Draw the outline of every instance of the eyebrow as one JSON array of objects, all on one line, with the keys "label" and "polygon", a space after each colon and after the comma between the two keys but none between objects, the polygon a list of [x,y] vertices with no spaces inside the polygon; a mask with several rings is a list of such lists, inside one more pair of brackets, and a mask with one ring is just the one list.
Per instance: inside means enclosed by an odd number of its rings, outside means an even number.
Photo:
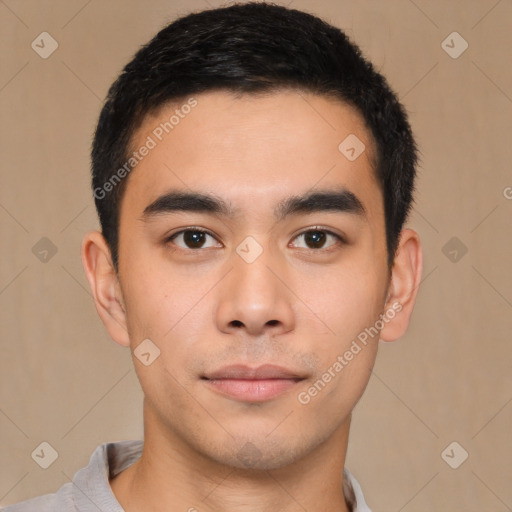
[{"label": "eyebrow", "polygon": [[[274,209],[274,217],[278,222],[291,215],[326,211],[332,211],[366,217],[366,211],[362,203],[355,194],[345,188],[335,189],[319,190],[301,195],[291,196],[279,202]],[[142,219],[147,220],[162,214],[187,211],[217,215],[227,217],[233,217],[241,212],[222,199],[213,195],[186,191],[172,190],[159,197],[144,209]]]}]

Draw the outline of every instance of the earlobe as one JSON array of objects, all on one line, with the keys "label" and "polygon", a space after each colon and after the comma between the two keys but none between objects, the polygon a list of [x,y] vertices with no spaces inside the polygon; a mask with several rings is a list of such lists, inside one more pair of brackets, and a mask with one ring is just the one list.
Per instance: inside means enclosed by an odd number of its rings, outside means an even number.
[{"label": "earlobe", "polygon": [[117,274],[113,265],[110,250],[106,241],[100,232],[96,231],[86,235],[83,240],[81,253],[83,266],[95,303],[99,315],[112,339],[123,346],[129,346],[129,340],[126,323],[126,314],[124,301]]},{"label": "earlobe", "polygon": [[421,246],[418,234],[413,229],[404,229],[401,234],[392,270],[387,299],[384,313],[385,321],[379,337],[384,341],[394,341],[400,338],[406,332],[414,306],[419,286],[421,280],[423,260]]}]

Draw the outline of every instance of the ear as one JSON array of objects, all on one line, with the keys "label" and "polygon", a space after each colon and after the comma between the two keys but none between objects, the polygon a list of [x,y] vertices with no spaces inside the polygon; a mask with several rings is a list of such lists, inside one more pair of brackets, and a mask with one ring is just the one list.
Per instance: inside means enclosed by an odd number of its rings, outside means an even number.
[{"label": "ear", "polygon": [[113,265],[109,247],[101,232],[96,231],[88,234],[83,239],[81,251],[83,265],[95,303],[96,309],[108,332],[112,339],[123,346],[129,346],[129,339],[126,324],[126,314],[124,301],[118,277]]},{"label": "ear", "polygon": [[393,264],[384,313],[384,325],[380,334],[380,339],[384,341],[394,341],[403,336],[407,329],[415,302],[422,274],[423,258],[419,236],[413,229],[405,229],[401,232],[399,243]]}]

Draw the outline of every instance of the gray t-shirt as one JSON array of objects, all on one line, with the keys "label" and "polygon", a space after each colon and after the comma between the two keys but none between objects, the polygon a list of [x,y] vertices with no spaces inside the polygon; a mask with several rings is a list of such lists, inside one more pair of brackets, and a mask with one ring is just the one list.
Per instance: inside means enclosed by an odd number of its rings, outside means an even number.
[{"label": "gray t-shirt", "polygon": [[[72,481],[63,485],[56,493],[43,495],[2,509],[3,512],[124,512],[112,491],[108,480],[113,477],[131,465],[141,456],[143,444],[141,440],[106,443],[99,445],[92,454],[88,465],[77,472]],[[353,512],[371,512],[366,504],[359,484],[347,469],[344,469],[344,492]]]}]

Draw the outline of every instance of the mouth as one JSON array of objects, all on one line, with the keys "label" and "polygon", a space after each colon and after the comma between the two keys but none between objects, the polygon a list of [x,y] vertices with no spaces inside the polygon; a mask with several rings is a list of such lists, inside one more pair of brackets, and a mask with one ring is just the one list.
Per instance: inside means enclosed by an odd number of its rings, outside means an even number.
[{"label": "mouth", "polygon": [[252,368],[242,365],[227,366],[200,377],[211,390],[238,401],[247,402],[263,402],[275,398],[294,387],[306,377],[295,371],[275,365],[266,364],[256,368]]}]

